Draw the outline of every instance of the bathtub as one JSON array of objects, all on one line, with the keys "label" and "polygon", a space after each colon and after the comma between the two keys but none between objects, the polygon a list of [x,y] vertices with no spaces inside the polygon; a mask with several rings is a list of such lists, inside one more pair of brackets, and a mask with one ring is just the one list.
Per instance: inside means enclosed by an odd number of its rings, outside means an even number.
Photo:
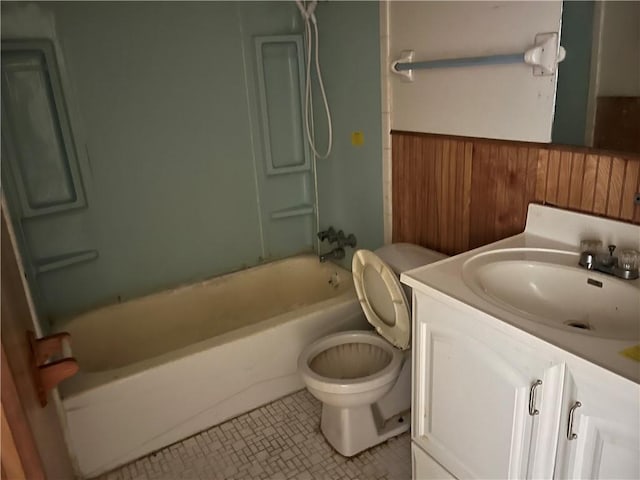
[{"label": "bathtub", "polygon": [[61,323],[55,329],[71,333],[73,352],[81,367],[81,372],[60,386],[70,448],[80,474],[86,478],[97,475],[304,387],[296,370],[298,356],[304,347],[319,337],[341,330],[369,328],[355,296],[351,273],[331,263],[320,264],[315,256],[303,255],[267,264],[195,284],[94,310]]}]

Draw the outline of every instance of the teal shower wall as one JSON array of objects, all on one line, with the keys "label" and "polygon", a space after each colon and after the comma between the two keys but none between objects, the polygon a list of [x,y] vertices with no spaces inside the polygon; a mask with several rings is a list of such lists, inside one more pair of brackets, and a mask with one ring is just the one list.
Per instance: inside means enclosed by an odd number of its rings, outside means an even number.
[{"label": "teal shower wall", "polygon": [[[328,2],[320,4],[316,12],[320,29],[320,56],[322,64],[322,74],[325,81],[333,119],[334,148],[329,159],[317,161],[319,207],[319,225],[322,230],[331,225],[356,235],[359,248],[375,249],[383,245],[383,217],[380,53],[379,2]],[[315,96],[315,122],[320,153],[324,150],[326,134],[325,127],[326,121],[317,90]],[[362,132],[364,139],[363,146],[352,145],[352,132]],[[347,255],[342,263],[350,269],[353,250],[347,248]],[[332,248],[325,242],[320,248],[324,251]]]},{"label": "teal shower wall", "polygon": [[[273,219],[273,211],[314,209],[315,195],[312,172],[276,176],[266,175],[254,38],[258,35],[284,35],[303,32],[298,12],[293,2],[166,2],[58,2],[31,4],[2,3],[2,39],[13,38],[17,24],[33,37],[54,37],[63,59],[63,78],[88,207],[24,222],[24,244],[34,258],[54,258],[64,252],[98,251],[97,259],[36,275],[33,286],[43,313],[54,320],[77,311],[209,277],[314,248],[315,218],[311,214]],[[318,164],[320,226],[334,225],[358,236],[360,246],[373,249],[382,243],[382,207],[378,3],[368,2],[321,2],[317,11],[321,32],[321,59],[334,121],[334,154]],[[363,131],[366,140],[362,147],[351,146],[351,131]]]},{"label": "teal shower wall", "polygon": [[[191,281],[256,264],[268,258],[313,249],[314,217],[280,221],[273,235],[261,228],[262,208],[276,195],[260,190],[268,187],[263,170],[260,126],[257,122],[255,63],[253,35],[299,33],[299,15],[294,3],[255,4],[227,2],[181,3],[85,2],[26,4],[3,4],[3,39],[8,39],[18,23],[27,23],[28,37],[37,37],[43,23],[50,26],[64,61],[67,97],[88,200],[88,208],[22,222],[32,258],[51,258],[66,252],[97,250],[98,259],[36,276],[42,311],[53,317]],[[277,192],[285,197],[299,195],[304,202],[314,184],[311,173],[293,183],[290,176],[278,183]],[[298,226],[279,228],[285,222],[299,222]]]},{"label": "teal shower wall", "polygon": [[[236,8],[225,4],[193,4],[186,8],[170,4],[100,4],[85,3],[53,6],[56,26],[83,122],[89,166],[89,209],[86,220],[90,233],[86,243],[99,251],[99,260],[39,277],[48,312],[55,316],[119,298],[125,298],[258,262],[260,239],[246,101],[246,86],[242,73],[242,49]],[[232,73],[220,75],[222,69]]]}]

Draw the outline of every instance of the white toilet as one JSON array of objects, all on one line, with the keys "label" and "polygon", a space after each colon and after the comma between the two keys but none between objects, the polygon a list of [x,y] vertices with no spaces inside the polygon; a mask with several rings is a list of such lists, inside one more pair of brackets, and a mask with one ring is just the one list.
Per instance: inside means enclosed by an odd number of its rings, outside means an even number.
[{"label": "white toilet", "polygon": [[399,277],[402,272],[443,259],[446,255],[411,244],[391,244],[375,251],[359,250],[354,253],[352,268],[357,295],[367,319],[376,331],[350,331],[333,334],[320,339],[308,346],[301,354],[298,361],[298,369],[309,391],[322,402],[321,429],[326,439],[340,454],[349,457],[408,430],[410,425],[411,389],[411,328],[410,289],[400,284]]}]

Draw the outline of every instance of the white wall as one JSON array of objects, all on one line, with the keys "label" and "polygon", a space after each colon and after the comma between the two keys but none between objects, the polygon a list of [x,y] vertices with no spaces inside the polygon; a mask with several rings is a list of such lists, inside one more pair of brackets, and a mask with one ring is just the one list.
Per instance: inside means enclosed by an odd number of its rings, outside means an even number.
[{"label": "white wall", "polygon": [[[391,128],[401,130],[493,138],[545,142],[551,141],[556,83],[556,76],[533,77],[531,67],[523,65],[503,65],[414,71],[414,83],[403,82],[397,75],[389,73],[392,101]],[[415,50],[415,61],[521,52],[533,45],[536,33],[559,32],[561,19],[562,1],[538,2],[389,2],[389,26],[390,60],[396,59],[402,50]]]}]

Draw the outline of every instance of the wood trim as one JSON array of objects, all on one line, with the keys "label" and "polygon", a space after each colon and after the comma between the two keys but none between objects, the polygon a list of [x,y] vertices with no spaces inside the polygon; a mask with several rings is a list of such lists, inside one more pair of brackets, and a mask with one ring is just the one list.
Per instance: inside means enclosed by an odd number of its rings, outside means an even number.
[{"label": "wood trim", "polygon": [[[4,345],[1,346],[1,398],[2,420],[2,467],[9,478],[27,478],[31,480],[45,479],[44,471],[34,438],[20,400],[11,370],[9,366],[5,352]],[[5,451],[5,441],[10,441],[16,450]],[[22,476],[11,476],[17,472],[22,472]]]},{"label": "wood trim", "polygon": [[32,370],[32,358],[26,331],[33,329],[35,324],[31,316],[24,279],[15,250],[14,237],[11,232],[11,224],[7,216],[4,203],[0,210],[1,289],[1,324],[2,334],[0,366],[0,400],[27,478],[33,480],[48,478],[55,479],[76,478],[73,469],[55,405],[50,404],[45,408],[41,407],[33,381]]},{"label": "wood trim", "polygon": [[471,142],[475,145],[484,143],[491,144],[501,144],[514,146],[533,147],[537,147],[541,149],[568,151],[575,153],[616,156],[631,159],[640,159],[640,153],[599,148],[595,148],[580,146],[567,145],[520,141],[514,140],[501,140],[477,137],[470,137],[451,135],[409,131],[403,130],[391,130],[391,135],[404,135],[416,137],[456,140],[460,141]]},{"label": "wood trim", "polygon": [[1,461],[2,471],[2,479],[26,479],[26,475],[15,443],[13,435],[4,411],[4,406],[0,406],[1,433],[2,445]]},{"label": "wood trim", "polygon": [[415,243],[449,254],[456,254],[521,232],[524,228],[528,204],[532,202],[549,204],[568,209],[640,224],[640,207],[633,204],[634,193],[640,191],[640,156],[541,144],[392,131],[392,181],[393,241]]}]

